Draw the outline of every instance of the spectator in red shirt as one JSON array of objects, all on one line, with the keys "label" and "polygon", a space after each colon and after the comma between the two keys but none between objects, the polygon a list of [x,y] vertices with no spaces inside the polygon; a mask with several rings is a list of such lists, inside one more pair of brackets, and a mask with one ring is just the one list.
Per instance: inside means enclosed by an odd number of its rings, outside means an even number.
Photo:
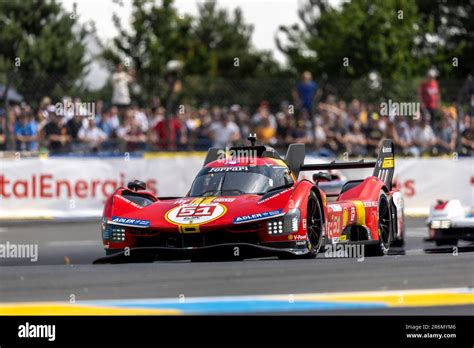
[{"label": "spectator in red shirt", "polygon": [[428,112],[431,116],[431,120],[435,120],[436,112],[440,105],[440,92],[438,83],[436,79],[437,72],[433,69],[429,69],[426,79],[420,84],[419,91],[419,98],[422,104],[422,108]]},{"label": "spectator in red shirt", "polygon": [[169,150],[176,150],[179,144],[183,144],[185,141],[185,127],[179,119],[177,115],[173,115],[173,117],[169,120],[163,119],[157,122],[155,126],[152,131],[151,136],[153,142],[161,149],[168,149],[168,138],[167,134],[169,134]]}]

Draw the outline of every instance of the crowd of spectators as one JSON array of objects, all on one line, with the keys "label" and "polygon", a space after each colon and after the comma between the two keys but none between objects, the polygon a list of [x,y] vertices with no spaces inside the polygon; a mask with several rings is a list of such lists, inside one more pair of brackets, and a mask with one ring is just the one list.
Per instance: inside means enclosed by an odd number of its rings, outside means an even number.
[{"label": "crowd of spectators", "polygon": [[[38,108],[34,110],[26,103],[11,106],[8,113],[10,128],[15,144],[15,151],[32,151],[47,150],[52,153],[62,153],[121,152],[176,150],[207,150],[210,146],[223,147],[245,142],[249,133],[256,133],[259,142],[279,148],[295,142],[303,143],[320,155],[330,157],[345,154],[349,156],[374,156],[382,138],[392,138],[399,155],[412,156],[451,154],[456,151],[456,141],[459,136],[462,149],[460,155],[474,155],[474,118],[472,105],[461,117],[454,106],[422,105],[419,114],[408,117],[395,114],[383,115],[380,105],[363,103],[356,99],[347,102],[329,94],[311,105],[304,100],[298,100],[298,96],[313,98],[317,93],[318,88],[307,74],[295,91],[295,100],[282,102],[278,107],[272,107],[264,100],[254,109],[236,104],[227,106],[207,105],[178,105],[174,113],[168,121],[165,116],[166,110],[157,97],[145,108],[132,103],[128,105],[108,104],[100,100],[93,103],[92,114],[83,113],[84,103],[77,99],[66,98],[57,104],[47,97],[42,98]],[[5,150],[5,111],[0,112],[0,150]],[[455,122],[459,116],[459,131]],[[77,107],[68,108],[63,106],[72,105]]]}]

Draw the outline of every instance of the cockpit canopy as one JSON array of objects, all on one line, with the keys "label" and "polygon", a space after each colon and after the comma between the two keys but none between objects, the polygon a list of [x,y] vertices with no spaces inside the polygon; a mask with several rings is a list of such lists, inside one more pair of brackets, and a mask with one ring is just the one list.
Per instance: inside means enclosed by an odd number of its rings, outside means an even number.
[{"label": "cockpit canopy", "polygon": [[264,164],[266,165],[251,166],[247,165],[241,166],[205,167],[199,172],[192,185],[189,196],[194,197],[221,196],[236,196],[244,194],[264,194],[268,191],[279,187],[289,185],[294,183],[293,178],[288,168],[282,165],[278,165]]}]

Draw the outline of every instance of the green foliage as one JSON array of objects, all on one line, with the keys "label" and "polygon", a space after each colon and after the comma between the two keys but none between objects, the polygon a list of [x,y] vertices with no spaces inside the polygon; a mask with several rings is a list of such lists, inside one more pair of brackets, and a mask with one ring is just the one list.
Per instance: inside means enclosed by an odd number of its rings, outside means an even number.
[{"label": "green foliage", "polygon": [[[416,93],[416,83],[432,65],[439,70],[442,78],[465,77],[468,72],[472,72],[472,47],[474,43],[472,26],[473,10],[474,5],[473,1],[389,0],[356,0],[345,2],[338,8],[332,7],[324,0],[307,0],[299,9],[299,16],[303,24],[280,28],[280,35],[277,43],[280,49],[287,55],[291,69],[295,73],[310,69],[317,77],[324,73],[331,80],[344,80],[351,84],[356,94],[365,94],[370,101],[382,98],[397,98],[412,99]],[[379,88],[371,87],[370,74],[379,76]],[[459,68],[453,67],[452,57],[459,57]],[[345,58],[349,66],[343,65]]]},{"label": "green foliage", "polygon": [[[420,23],[425,33],[421,38],[419,46],[419,56],[424,56],[429,58],[431,65],[426,64],[421,68],[426,69],[433,65],[439,70],[441,77],[450,78],[459,78],[463,79],[469,74],[474,72],[474,0],[417,0],[418,11],[420,18]],[[453,66],[453,59],[458,57],[458,66]]]},{"label": "green foliage", "polygon": [[[218,8],[214,1],[206,1],[199,5],[199,14],[197,18],[180,14],[174,6],[172,0],[166,0],[160,3],[150,0],[134,0],[133,4],[131,33],[124,30],[119,19],[115,17],[115,24],[119,32],[112,45],[105,48],[104,57],[110,64],[111,70],[114,63],[123,62],[131,68],[136,70],[137,83],[141,88],[138,98],[144,99],[156,95],[163,97],[166,93],[166,86],[164,81],[166,64],[169,60],[179,60],[184,62],[183,76],[203,76],[215,79],[224,77],[234,79],[272,75],[280,72],[279,67],[269,52],[259,51],[251,46],[252,26],[245,23],[241,12],[238,8],[231,14],[226,10]],[[203,90],[215,88],[216,84],[201,86]]]},{"label": "green foliage", "polygon": [[37,100],[44,95],[50,95],[58,97],[75,85],[77,80],[81,77],[87,64],[84,57],[85,53],[85,45],[84,41],[88,33],[84,28],[79,26],[75,15],[67,12],[54,0],[8,0],[10,1],[0,1],[0,73],[4,83],[9,77],[21,93],[29,100]]}]

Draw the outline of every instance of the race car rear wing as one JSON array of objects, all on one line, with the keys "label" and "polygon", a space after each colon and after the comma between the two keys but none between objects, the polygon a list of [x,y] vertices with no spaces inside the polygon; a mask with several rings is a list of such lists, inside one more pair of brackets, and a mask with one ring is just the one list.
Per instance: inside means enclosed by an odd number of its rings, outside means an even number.
[{"label": "race car rear wing", "polygon": [[394,158],[393,143],[391,139],[384,139],[376,161],[363,161],[365,160],[346,162],[337,162],[333,161],[329,163],[315,164],[304,164],[305,150],[304,144],[291,144],[288,149],[287,153],[285,157],[285,161],[297,177],[300,171],[331,170],[335,169],[340,170],[349,169],[374,168],[373,175],[379,178],[385,183],[389,190],[392,188],[392,182],[394,171]]}]

